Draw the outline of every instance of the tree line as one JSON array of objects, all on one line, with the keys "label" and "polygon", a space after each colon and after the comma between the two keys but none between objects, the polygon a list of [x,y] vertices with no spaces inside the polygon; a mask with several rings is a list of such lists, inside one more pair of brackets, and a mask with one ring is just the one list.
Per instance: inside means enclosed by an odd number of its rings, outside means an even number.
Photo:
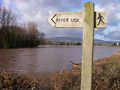
[{"label": "tree line", "polygon": [[43,39],[45,40],[41,43],[44,45],[68,45],[66,46],[71,45],[77,45],[75,46],[81,45],[81,43],[76,41],[57,41],[51,40],[47,40]]},{"label": "tree line", "polygon": [[43,40],[44,34],[38,31],[37,26],[37,24],[33,22],[27,22],[26,24],[22,25],[18,25],[17,21],[17,17],[15,13],[14,13],[9,9],[4,8],[6,7],[0,7],[0,48],[12,48],[27,47],[34,47],[40,44],[42,44]]}]

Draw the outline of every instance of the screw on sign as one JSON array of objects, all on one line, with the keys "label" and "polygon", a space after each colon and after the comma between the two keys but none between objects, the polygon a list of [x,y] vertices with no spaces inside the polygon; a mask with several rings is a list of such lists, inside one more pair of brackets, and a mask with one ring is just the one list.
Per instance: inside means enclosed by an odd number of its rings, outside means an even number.
[{"label": "screw on sign", "polygon": [[90,2],[88,2],[84,4],[84,12],[57,12],[55,13],[48,19],[50,23],[53,27],[65,27],[65,28],[69,27],[74,28],[83,27],[83,42],[82,46],[83,44],[82,53],[82,63],[81,80],[81,90],[92,90],[91,85],[92,87],[92,71],[93,57],[94,51],[93,49],[94,45],[93,47],[94,39],[94,28],[105,28],[106,26],[106,13],[104,12],[95,12],[94,9],[94,4]]}]

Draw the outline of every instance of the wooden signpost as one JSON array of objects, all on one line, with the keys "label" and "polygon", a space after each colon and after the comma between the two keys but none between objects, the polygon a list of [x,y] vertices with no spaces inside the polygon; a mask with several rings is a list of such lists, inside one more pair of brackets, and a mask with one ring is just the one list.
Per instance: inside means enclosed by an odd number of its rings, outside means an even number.
[{"label": "wooden signpost", "polygon": [[82,63],[81,80],[81,90],[92,90],[91,85],[92,87],[92,71],[93,57],[94,51],[93,53],[94,49],[93,51],[94,45],[93,47],[94,41],[94,28],[105,28],[106,26],[106,13],[102,12],[95,12],[94,9],[94,4],[90,2],[88,2],[84,4],[84,12],[58,12],[54,14],[49,19],[50,24],[55,27],[73,27],[71,28],[79,27],[83,27],[83,36],[82,53]]}]

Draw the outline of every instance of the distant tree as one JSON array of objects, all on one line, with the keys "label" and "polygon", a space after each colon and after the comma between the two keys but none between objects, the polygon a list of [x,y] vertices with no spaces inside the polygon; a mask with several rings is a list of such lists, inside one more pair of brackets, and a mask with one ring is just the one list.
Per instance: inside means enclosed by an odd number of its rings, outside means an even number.
[{"label": "distant tree", "polygon": [[16,23],[16,16],[13,12],[8,9],[7,9],[4,7],[0,7],[0,47],[5,48],[9,48],[9,42],[8,44],[9,37],[11,32],[9,31],[10,27],[10,26],[14,26]]},{"label": "distant tree", "polygon": [[47,40],[44,39],[45,35],[44,33],[39,32],[38,39],[39,37],[38,42],[40,45],[45,45],[47,43],[45,41]]},{"label": "distant tree", "polygon": [[5,8],[6,7],[0,7],[0,25],[1,27],[5,26],[9,26],[16,25],[16,18],[17,18],[15,14],[10,10]]}]

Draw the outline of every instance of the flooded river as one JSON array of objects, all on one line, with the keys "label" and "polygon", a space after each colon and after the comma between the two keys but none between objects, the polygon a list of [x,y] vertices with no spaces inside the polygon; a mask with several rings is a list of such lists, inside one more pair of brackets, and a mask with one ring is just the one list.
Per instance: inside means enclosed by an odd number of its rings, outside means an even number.
[{"label": "flooded river", "polygon": [[[71,63],[69,62],[72,61],[78,63],[82,62],[81,61],[82,55],[82,47],[80,46],[46,46],[42,47],[34,48],[30,48],[12,49],[0,49],[0,70],[5,70],[13,72],[23,73],[32,72],[48,72],[61,70],[70,68]],[[94,53],[94,60],[98,60],[96,59],[106,57],[112,55],[112,53],[117,51],[120,50],[120,48],[118,47],[107,47],[95,46]]]}]

